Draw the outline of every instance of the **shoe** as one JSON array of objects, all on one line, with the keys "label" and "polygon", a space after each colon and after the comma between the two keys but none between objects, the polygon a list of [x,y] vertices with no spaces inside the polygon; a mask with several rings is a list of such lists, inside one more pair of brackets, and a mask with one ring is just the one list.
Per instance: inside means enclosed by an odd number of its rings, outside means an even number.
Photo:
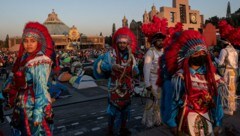
[{"label": "shoe", "polygon": [[125,128],[121,128],[120,131],[120,136],[130,136],[131,135],[131,131],[129,129]]},{"label": "shoe", "polygon": [[4,123],[5,122],[4,118],[1,118],[0,121],[0,123]]},{"label": "shoe", "polygon": [[159,127],[163,125],[162,123],[158,123],[153,125],[155,126],[153,127]]},{"label": "shoe", "polygon": [[108,131],[108,132],[106,136],[114,136],[114,135],[113,131]]},{"label": "shoe", "polygon": [[106,136],[114,136],[114,133],[112,127],[108,127],[107,133]]}]

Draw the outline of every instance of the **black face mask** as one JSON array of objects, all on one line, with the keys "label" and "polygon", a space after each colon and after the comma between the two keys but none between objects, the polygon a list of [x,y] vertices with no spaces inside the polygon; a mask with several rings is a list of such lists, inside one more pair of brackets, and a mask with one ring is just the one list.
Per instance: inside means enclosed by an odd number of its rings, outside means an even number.
[{"label": "black face mask", "polygon": [[189,62],[190,65],[201,66],[202,66],[206,63],[207,59],[207,55],[199,55],[201,56],[194,57],[190,57]]}]

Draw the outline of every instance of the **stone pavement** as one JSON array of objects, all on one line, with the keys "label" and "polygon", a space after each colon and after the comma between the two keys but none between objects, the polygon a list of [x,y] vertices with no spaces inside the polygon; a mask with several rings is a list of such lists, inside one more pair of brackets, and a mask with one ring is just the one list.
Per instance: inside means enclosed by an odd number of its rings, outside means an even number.
[{"label": "stone pavement", "polygon": [[98,87],[94,87],[83,89],[76,89],[71,86],[72,85],[68,83],[64,83],[64,84],[68,89],[68,90],[71,95],[71,97],[61,99],[57,99],[53,104],[53,107],[59,106],[63,106],[66,105],[80,102],[89,101],[97,99],[101,99],[102,98],[107,97],[107,87],[103,86],[105,85],[100,85],[98,82],[99,86]]},{"label": "stone pavement", "polygon": [[[58,99],[54,104],[53,106],[56,107],[73,104],[73,103],[77,103],[87,101],[95,100],[107,97],[107,89],[106,85],[107,85],[106,81],[102,81],[104,80],[100,81],[97,81],[97,83],[99,86],[99,87],[84,89],[79,90],[77,89],[73,89],[69,83],[64,83],[69,89],[69,91],[72,96],[67,98],[62,99]],[[225,116],[224,115],[222,132],[220,136],[227,136],[225,135],[232,136],[240,136],[240,109],[239,111],[240,106],[238,104],[238,109],[236,113],[232,116]],[[164,126],[159,126],[161,127],[153,128],[149,129],[140,127],[137,132],[133,132],[133,136],[160,136],[158,135],[165,136],[172,136],[172,134],[170,132],[168,127]],[[240,103],[240,100],[238,100],[238,103]],[[131,131],[131,126],[129,126],[129,127]]]}]

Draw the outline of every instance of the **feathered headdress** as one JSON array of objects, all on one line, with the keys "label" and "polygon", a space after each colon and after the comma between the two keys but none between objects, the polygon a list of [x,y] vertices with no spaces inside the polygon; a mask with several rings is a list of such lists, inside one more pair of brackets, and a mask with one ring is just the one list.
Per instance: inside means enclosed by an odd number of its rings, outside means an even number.
[{"label": "feathered headdress", "polygon": [[219,27],[219,31],[221,38],[222,38],[230,42],[231,44],[240,46],[240,28],[235,28],[229,24],[228,24],[226,20],[221,20],[218,25]]},{"label": "feathered headdress", "polygon": [[[158,85],[161,86],[163,82],[166,78],[171,78],[172,75],[176,73],[179,69],[183,69],[184,73],[184,75],[185,83],[187,90],[191,90],[191,82],[189,68],[189,57],[198,51],[203,50],[207,53],[208,53],[207,46],[204,39],[201,34],[197,31],[191,30],[186,30],[181,32],[177,32],[172,35],[175,38],[172,38],[171,44],[167,47],[163,56],[159,58],[160,65],[159,68],[159,76],[157,82]],[[208,81],[210,85],[212,83],[210,90],[214,93],[216,93],[216,85],[214,77],[215,70],[213,65],[209,53],[207,56],[208,62],[206,62]]]},{"label": "feathered headdress", "polygon": [[171,41],[172,43],[177,35],[178,34],[183,31],[183,24],[179,22],[173,27],[169,27],[167,30],[167,36],[165,40],[164,39],[164,44],[163,45],[165,48],[169,45],[171,44]]},{"label": "feathered headdress", "polygon": [[134,34],[130,29],[126,27],[121,27],[123,28],[120,28],[114,33],[113,38],[113,48],[116,50],[118,50],[117,43],[119,39],[124,37],[124,38],[128,39],[128,41],[130,48],[133,54],[134,52],[135,54],[137,43],[136,38]]},{"label": "feathered headdress", "polygon": [[192,30],[186,30],[186,31],[175,33],[176,34],[172,36],[176,37],[171,40],[173,40],[169,48],[166,50],[165,55],[166,59],[168,60],[166,63],[168,70],[171,74],[174,74],[178,69],[182,68],[183,62],[184,59],[188,58],[196,52],[202,50],[206,51],[207,53],[207,49],[206,44],[204,39],[199,32]]},{"label": "feathered headdress", "polygon": [[[43,25],[37,22],[28,22],[25,26],[22,37],[22,43],[20,44],[20,48],[18,53],[18,57],[15,63],[13,68],[13,72],[15,72],[17,71],[19,67],[24,65],[30,60],[36,56],[39,51],[42,51],[43,53],[54,61],[55,61],[55,58],[54,47],[52,39],[46,27]],[[25,54],[23,43],[23,39],[27,37],[31,37],[35,38],[38,42],[37,49],[32,53],[25,59],[22,59],[24,52]]]},{"label": "feathered headdress", "polygon": [[149,42],[152,43],[154,42],[155,38],[163,38],[163,39],[165,38],[167,33],[167,29],[168,23],[166,18],[164,18],[160,19],[159,17],[155,16],[153,16],[153,18],[152,23],[145,23],[143,24],[141,30],[142,28],[142,31],[146,37],[147,37]]}]

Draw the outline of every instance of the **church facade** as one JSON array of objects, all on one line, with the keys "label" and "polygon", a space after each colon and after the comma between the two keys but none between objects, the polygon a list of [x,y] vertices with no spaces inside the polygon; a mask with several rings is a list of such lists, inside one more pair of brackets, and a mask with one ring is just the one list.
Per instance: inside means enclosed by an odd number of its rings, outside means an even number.
[{"label": "church facade", "polygon": [[168,26],[171,27],[175,26],[176,23],[179,22],[183,23],[184,26],[183,26],[185,30],[189,29],[198,30],[202,28],[204,18],[203,17],[198,10],[193,10],[189,4],[189,1],[187,0],[173,0],[172,3],[172,7],[164,7],[166,6],[160,7],[160,8],[159,12],[156,7],[153,4],[151,11],[149,12],[145,11],[144,15],[143,16],[143,23],[146,23],[151,22],[152,19],[154,15],[155,15],[161,18],[166,18],[168,21]]},{"label": "church facade", "polygon": [[[183,25],[183,29],[185,30],[189,30],[189,29],[201,31],[202,28],[204,23],[204,17],[200,13],[198,10],[193,10],[189,4],[189,0],[172,0],[172,7],[166,7],[164,6],[159,8],[160,10],[157,9],[156,6],[153,5],[150,12],[145,11],[145,12],[143,15],[143,23],[147,23],[151,22],[154,15],[158,16],[160,18],[166,18],[168,21],[168,26],[170,27],[174,27],[177,22],[181,22]],[[145,44],[148,49],[150,47],[149,43],[147,43],[147,39],[145,39]]]},{"label": "church facade", "polygon": [[[79,33],[78,29],[74,26],[70,27],[68,26],[59,19],[57,14],[56,14],[53,9],[52,13],[48,14],[48,16],[44,23],[43,24],[48,30],[54,42],[56,50],[57,49],[63,49],[70,50],[77,49],[96,48],[104,48],[105,44],[105,38],[102,36],[86,36],[81,33]],[[19,48],[21,41],[21,37],[19,36],[17,37],[10,37],[8,43],[9,41],[9,50],[12,51],[17,51]]]}]

